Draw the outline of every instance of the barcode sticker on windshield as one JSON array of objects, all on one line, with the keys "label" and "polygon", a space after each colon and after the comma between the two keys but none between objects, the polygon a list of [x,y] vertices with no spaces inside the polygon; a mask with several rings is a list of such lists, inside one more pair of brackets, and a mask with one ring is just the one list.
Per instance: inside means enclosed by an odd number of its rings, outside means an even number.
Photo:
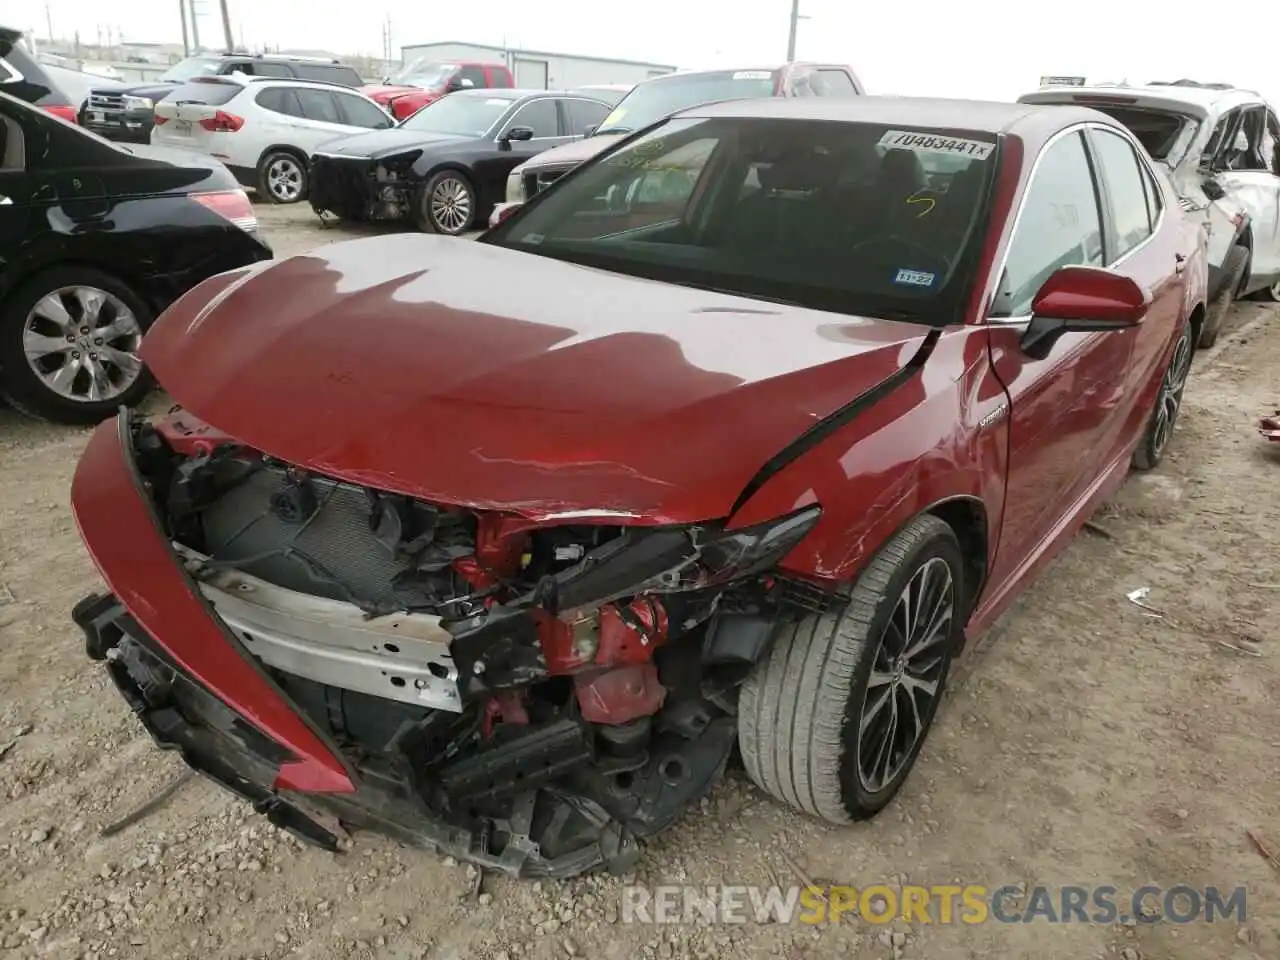
[{"label": "barcode sticker on windshield", "polygon": [[898,130],[889,130],[880,138],[879,145],[891,149],[904,149],[922,153],[939,153],[965,156],[980,160],[988,157],[994,149],[995,143]]},{"label": "barcode sticker on windshield", "polygon": [[738,71],[734,73],[732,79],[737,80],[767,80],[772,78],[772,72],[765,70],[745,70],[743,71]]},{"label": "barcode sticker on windshield", "polygon": [[902,268],[898,270],[893,282],[896,284],[921,287],[931,287],[936,277],[935,273],[918,270]]}]

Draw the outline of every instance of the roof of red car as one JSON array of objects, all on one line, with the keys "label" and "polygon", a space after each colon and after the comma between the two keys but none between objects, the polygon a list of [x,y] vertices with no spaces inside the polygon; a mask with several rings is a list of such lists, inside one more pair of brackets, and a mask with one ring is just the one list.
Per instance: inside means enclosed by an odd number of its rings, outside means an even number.
[{"label": "roof of red car", "polygon": [[926,128],[961,129],[994,133],[1012,133],[1031,141],[1047,138],[1063,128],[1086,121],[1120,126],[1106,115],[1087,107],[1045,106],[1007,102],[888,96],[768,98],[725,101],[693,107],[675,114],[681,117],[705,117],[720,116],[824,120],[914,125]]}]

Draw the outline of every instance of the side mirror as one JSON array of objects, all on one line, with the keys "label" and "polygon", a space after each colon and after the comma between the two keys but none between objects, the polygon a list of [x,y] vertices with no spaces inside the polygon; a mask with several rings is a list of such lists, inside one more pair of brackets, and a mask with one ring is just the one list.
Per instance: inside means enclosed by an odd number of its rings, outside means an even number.
[{"label": "side mirror", "polygon": [[1021,340],[1022,351],[1033,359],[1045,359],[1061,335],[1072,332],[1102,332],[1131,328],[1141,323],[1151,306],[1151,294],[1131,278],[1103,268],[1088,266],[1072,265],[1063,267],[1053,273],[1036,294],[1032,306],[1032,318]]},{"label": "side mirror", "polygon": [[455,92],[461,90],[474,88],[474,81],[468,78],[454,77],[447,82],[446,89],[449,92]]},{"label": "side mirror", "polygon": [[491,213],[488,225],[491,228],[495,227],[507,219],[519,210],[523,206],[523,202],[504,202],[496,205]]},{"label": "side mirror", "polygon": [[1226,196],[1226,191],[1214,178],[1206,178],[1202,183],[1202,189],[1206,196],[1212,201],[1216,201],[1221,199]]},{"label": "side mirror", "polygon": [[589,137],[593,135],[596,131],[600,125],[594,124],[585,128],[584,133],[584,137]]},{"label": "side mirror", "polygon": [[507,142],[522,142],[532,140],[534,136],[534,132],[531,128],[516,126],[508,129],[503,138]]}]

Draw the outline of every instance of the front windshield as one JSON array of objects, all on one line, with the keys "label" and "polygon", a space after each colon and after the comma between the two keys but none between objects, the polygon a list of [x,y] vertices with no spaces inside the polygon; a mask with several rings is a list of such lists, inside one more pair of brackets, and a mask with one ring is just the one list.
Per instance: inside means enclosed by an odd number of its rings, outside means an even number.
[{"label": "front windshield", "polygon": [[191,57],[179,62],[159,77],[160,82],[181,83],[197,76],[217,74],[222,62],[216,58],[204,57]]},{"label": "front windshield", "polygon": [[987,199],[997,155],[993,134],[867,123],[726,117],[674,119],[583,166],[485,236],[485,242],[624,274],[816,308],[933,323],[956,322],[986,219]]},{"label": "front windshield", "polygon": [[410,63],[391,79],[393,84],[429,88],[441,87],[456,68],[453,64],[442,63],[424,58],[420,58]]},{"label": "front windshield", "polygon": [[400,124],[402,129],[424,132],[476,137],[484,136],[511,105],[512,99],[480,95],[472,96],[456,93],[437,100],[413,114]]},{"label": "front windshield", "polygon": [[599,127],[598,133],[625,133],[640,129],[679,111],[702,104],[721,100],[744,99],[772,96],[774,91],[773,73],[768,70],[741,70],[678,75],[649,81],[638,85],[623,99]]}]

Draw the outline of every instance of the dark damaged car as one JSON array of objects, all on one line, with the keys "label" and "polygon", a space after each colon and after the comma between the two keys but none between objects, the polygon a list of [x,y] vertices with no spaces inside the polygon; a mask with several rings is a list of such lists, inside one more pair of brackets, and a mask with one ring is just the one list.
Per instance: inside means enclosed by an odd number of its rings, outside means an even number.
[{"label": "dark damaged car", "polygon": [[212,279],[174,305],[143,342],[144,357],[182,408],[153,422],[126,415],[92,435],[72,483],[75,518],[110,592],[85,598],[73,612],[89,647],[157,741],[280,825],[333,850],[348,828],[368,828],[522,876],[630,868],[639,846],[706,794],[738,746],[749,777],[794,809],[840,824],[877,813],[903,784],[931,726],[954,654],[1004,610],[1130,470],[1156,466],[1170,441],[1204,304],[1203,234],[1184,223],[1175,195],[1127,131],[1094,110],[864,98],[725,103],[684,112],[589,162],[473,244],[404,234],[345,243]]},{"label": "dark damaged car", "polygon": [[581,95],[512,89],[462,90],[431,103],[390,129],[341,138],[322,145],[310,159],[310,200],[314,210],[353,220],[381,220],[412,219],[422,231],[456,235],[484,222],[493,206],[502,199],[507,176],[517,165],[544,150],[579,139],[602,120],[610,108],[604,103]]}]

